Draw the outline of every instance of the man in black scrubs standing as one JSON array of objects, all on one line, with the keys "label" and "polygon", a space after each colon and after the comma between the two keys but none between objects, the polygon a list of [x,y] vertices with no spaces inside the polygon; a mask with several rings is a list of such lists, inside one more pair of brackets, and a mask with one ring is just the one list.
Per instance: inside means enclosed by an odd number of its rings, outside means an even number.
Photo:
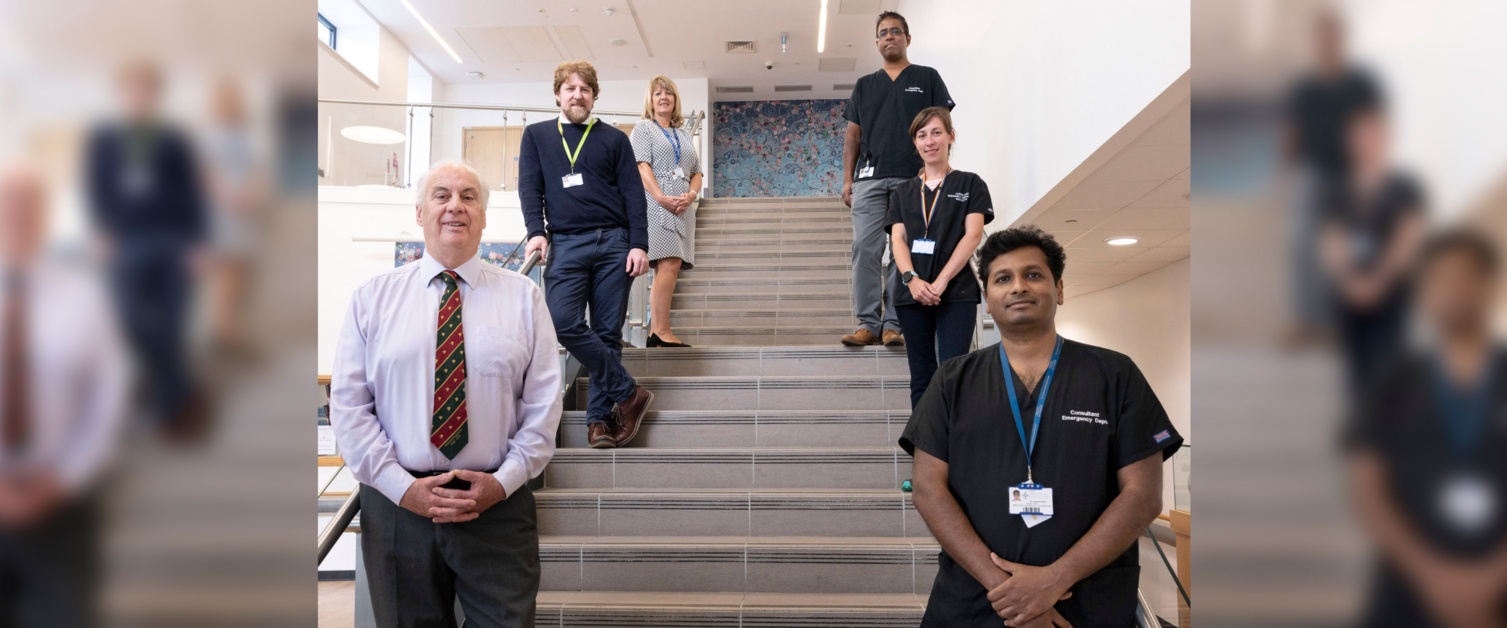
[{"label": "man in black scrubs standing", "polygon": [[876,24],[876,45],[884,60],[883,69],[858,80],[843,114],[848,121],[844,146],[844,174],[843,201],[852,209],[854,242],[852,248],[852,306],[859,328],[840,339],[847,346],[877,345],[899,346],[905,343],[895,311],[893,296],[885,297],[885,287],[894,283],[893,277],[886,281],[883,259],[888,238],[886,231],[890,193],[906,181],[917,176],[923,164],[907,131],[918,113],[927,107],[942,106],[950,110],[955,106],[940,75],[933,68],[911,64],[905,52],[911,40],[905,18],[896,12],[883,12]]},{"label": "man in black scrubs standing", "polygon": [[1402,357],[1383,370],[1357,408],[1346,436],[1356,508],[1380,555],[1367,610],[1359,626],[1497,626],[1507,621],[1503,600],[1507,590],[1507,457],[1500,455],[1507,446],[1507,351],[1492,338],[1493,308],[1501,275],[1496,246],[1481,235],[1459,229],[1435,236],[1424,246],[1416,272],[1420,311],[1433,340],[1429,349]]},{"label": "man in black scrubs standing", "polygon": [[1001,343],[943,363],[913,414],[899,444],[914,457],[914,498],[918,509],[943,550],[922,626],[1039,626],[1129,626],[1134,622],[1139,571],[1136,538],[1162,510],[1162,464],[1183,442],[1137,366],[1124,354],[1060,338],[1055,330],[1055,312],[1063,302],[1064,249],[1051,237],[1032,225],[995,233],[977,254],[988,308],[1000,331]]}]

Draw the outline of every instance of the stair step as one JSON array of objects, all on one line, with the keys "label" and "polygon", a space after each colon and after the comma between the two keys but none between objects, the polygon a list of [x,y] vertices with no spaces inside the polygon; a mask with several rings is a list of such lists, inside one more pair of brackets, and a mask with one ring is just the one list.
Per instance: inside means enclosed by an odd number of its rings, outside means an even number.
[{"label": "stair step", "polygon": [[784,224],[816,229],[843,226],[851,228],[852,224],[851,213],[831,211],[818,213],[806,212],[762,212],[697,214],[697,228],[710,227],[734,226],[750,224],[769,225]]},{"label": "stair step", "polygon": [[870,489],[898,488],[903,480],[911,477],[911,458],[897,447],[801,448],[644,449],[640,448],[602,449],[558,449],[544,475],[546,488],[634,488],[645,489],[680,488],[699,489],[712,488],[743,489],[764,488],[803,489],[807,488]]},{"label": "stair step", "polygon": [[777,251],[759,250],[750,250],[728,251],[715,250],[697,253],[696,257],[698,269],[703,265],[724,264],[731,262],[740,263],[772,264],[810,261],[815,262],[851,262],[851,252],[849,248],[823,247],[806,250]]},{"label": "stair step", "polygon": [[854,324],[841,325],[792,327],[778,329],[763,329],[739,326],[682,327],[674,329],[677,336],[694,347],[702,346],[711,347],[721,346],[726,347],[809,346],[813,347],[840,346],[840,338],[854,330]]},{"label": "stair step", "polygon": [[804,257],[787,259],[780,259],[768,256],[762,258],[752,257],[737,259],[708,259],[697,263],[694,269],[682,271],[683,275],[711,271],[746,270],[768,272],[810,270],[851,271],[851,262],[847,257],[832,254],[819,258]]},{"label": "stair step", "polygon": [[809,236],[814,239],[827,239],[838,233],[851,237],[852,229],[851,224],[834,224],[814,226],[808,224],[786,223],[777,224],[763,223],[749,224],[704,227],[697,225],[695,236],[699,239],[705,238],[714,240],[721,238],[750,238],[763,237],[771,239],[802,239],[798,236]]},{"label": "stair step", "polygon": [[[882,447],[895,445],[909,419],[909,412],[904,410],[855,411],[851,410],[819,411],[725,411],[710,410],[650,411],[637,436],[628,448],[741,448],[766,447]],[[560,447],[589,448],[586,436],[586,411],[567,411],[562,418]]]},{"label": "stair step", "polygon": [[[715,408],[719,410],[802,411],[835,410],[910,410],[910,388],[908,376],[760,376],[654,377],[636,378],[639,385],[656,394],[650,410],[666,411],[681,410],[691,411]],[[579,394],[577,407],[584,408],[588,386],[588,378],[582,377],[577,380]]]},{"label": "stair step", "polygon": [[756,253],[770,255],[782,252],[845,252],[851,258],[852,236],[845,233],[838,235],[826,235],[818,238],[792,239],[780,241],[773,241],[768,238],[742,238],[696,239],[695,248],[698,256],[704,253],[725,252]]},{"label": "stair step", "polygon": [[662,536],[754,536],[902,537],[927,538],[931,536],[908,494],[897,489],[833,491],[750,490],[701,490],[547,489],[535,492],[541,535],[598,536],[649,531]]},{"label": "stair step", "polygon": [[725,280],[740,281],[752,279],[770,279],[783,282],[800,279],[823,281],[829,287],[835,284],[847,284],[851,282],[853,274],[847,264],[830,264],[799,267],[775,268],[767,268],[760,265],[724,265],[707,268],[698,267],[682,272],[682,280]]},{"label": "stair step", "polygon": [[540,536],[541,591],[651,591],[747,593],[929,593],[937,568],[938,545],[934,540],[885,537],[618,537]]},{"label": "stair step", "polygon": [[775,310],[805,308],[851,308],[851,295],[847,292],[820,292],[788,294],[751,292],[729,293],[682,293],[678,289],[672,300],[672,309],[705,309],[766,308]]},{"label": "stair step", "polygon": [[889,594],[743,593],[631,592],[545,592],[538,594],[536,625],[567,628],[613,628],[618,627],[665,628],[845,628],[856,626],[879,628],[912,628],[920,623],[927,596],[907,593]]},{"label": "stair step", "polygon": [[816,309],[791,309],[778,310],[728,309],[671,309],[671,323],[674,328],[691,327],[753,326],[774,329],[782,329],[808,327],[838,327],[856,324],[856,319],[848,308]]},{"label": "stair step", "polygon": [[827,244],[844,242],[851,247],[852,237],[851,229],[829,229],[817,230],[793,228],[789,230],[778,229],[759,231],[748,229],[717,228],[704,230],[698,228],[696,235],[698,245],[711,243],[761,241],[767,248],[777,244],[788,245],[811,245],[817,243]]},{"label": "stair step", "polygon": [[833,337],[826,347],[712,347],[629,349],[623,350],[623,365],[636,377],[775,376],[813,376],[820,375],[908,377],[909,369],[904,347],[879,346],[857,347],[840,346]]},{"label": "stair step", "polygon": [[753,291],[764,291],[769,299],[779,295],[842,292],[849,293],[852,275],[848,274],[837,280],[829,278],[781,278],[766,276],[750,278],[700,278],[686,277],[679,280],[676,289],[677,294],[727,293],[744,294]]}]

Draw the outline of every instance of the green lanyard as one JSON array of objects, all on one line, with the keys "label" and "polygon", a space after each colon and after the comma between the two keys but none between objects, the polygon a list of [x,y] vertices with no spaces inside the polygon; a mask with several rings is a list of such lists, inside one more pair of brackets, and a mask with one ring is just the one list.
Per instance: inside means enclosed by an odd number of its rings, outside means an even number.
[{"label": "green lanyard", "polygon": [[569,160],[571,168],[571,173],[574,174],[574,166],[585,141],[597,119],[593,118],[580,139],[573,154],[563,135],[563,124],[557,118],[557,128],[559,131],[564,149]]}]

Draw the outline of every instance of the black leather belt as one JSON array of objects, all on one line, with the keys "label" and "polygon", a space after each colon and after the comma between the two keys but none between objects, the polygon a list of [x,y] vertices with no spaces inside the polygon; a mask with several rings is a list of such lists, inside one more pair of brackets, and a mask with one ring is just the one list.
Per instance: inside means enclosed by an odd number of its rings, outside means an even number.
[{"label": "black leather belt", "polygon": [[[443,488],[459,490],[465,491],[470,489],[471,485],[469,481],[456,477],[450,481],[440,486]],[[414,478],[424,478],[442,475],[450,471],[419,471],[407,470]],[[494,474],[498,469],[492,469],[481,473]]]}]

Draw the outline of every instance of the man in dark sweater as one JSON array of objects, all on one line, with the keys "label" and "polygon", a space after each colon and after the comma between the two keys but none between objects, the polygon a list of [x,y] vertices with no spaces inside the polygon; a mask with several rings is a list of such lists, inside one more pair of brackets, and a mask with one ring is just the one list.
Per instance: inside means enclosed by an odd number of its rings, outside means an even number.
[{"label": "man in dark sweater", "polygon": [[[560,64],[554,74],[554,92],[562,113],[559,119],[528,125],[521,142],[519,166],[521,203],[528,232],[527,255],[537,251],[547,263],[544,272],[547,302],[559,340],[589,371],[587,420],[589,444],[596,449],[623,446],[634,437],[654,395],[638,385],[621,363],[621,330],[633,279],[647,271],[647,212],[642,184],[628,136],[610,124],[602,124],[590,114],[600,88],[594,67],[582,60]],[[591,315],[589,326],[583,315],[589,304]]]}]

